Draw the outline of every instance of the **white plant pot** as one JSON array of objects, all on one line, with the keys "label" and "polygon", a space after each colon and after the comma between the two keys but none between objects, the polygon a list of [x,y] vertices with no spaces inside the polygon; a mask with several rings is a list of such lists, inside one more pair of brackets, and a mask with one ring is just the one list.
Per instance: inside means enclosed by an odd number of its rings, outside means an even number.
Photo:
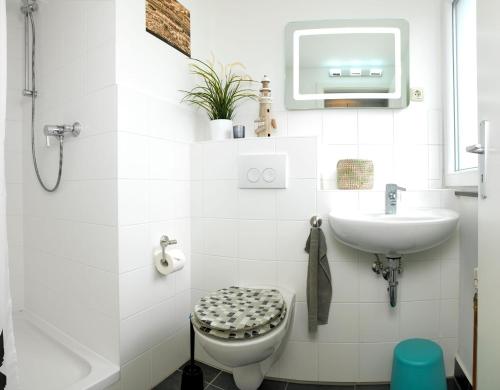
[{"label": "white plant pot", "polygon": [[232,138],[233,123],[232,120],[224,119],[218,119],[210,121],[209,134],[211,140],[219,140],[228,139]]}]

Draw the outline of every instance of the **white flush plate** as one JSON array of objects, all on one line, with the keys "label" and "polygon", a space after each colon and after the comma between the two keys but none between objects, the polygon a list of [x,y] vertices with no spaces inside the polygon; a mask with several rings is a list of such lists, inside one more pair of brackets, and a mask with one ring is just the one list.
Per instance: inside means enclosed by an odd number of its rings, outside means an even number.
[{"label": "white flush plate", "polygon": [[279,189],[287,188],[287,182],[288,170],[287,165],[288,156],[285,154],[276,154],[240,154],[238,162],[239,188],[246,188]]}]

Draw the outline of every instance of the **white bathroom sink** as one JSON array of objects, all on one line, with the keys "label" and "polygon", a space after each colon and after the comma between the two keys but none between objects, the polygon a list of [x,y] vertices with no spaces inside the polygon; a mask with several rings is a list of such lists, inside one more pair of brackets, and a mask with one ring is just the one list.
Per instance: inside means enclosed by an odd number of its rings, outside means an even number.
[{"label": "white bathroom sink", "polygon": [[336,239],[349,246],[366,252],[395,256],[413,253],[429,249],[438,245],[449,239],[455,230],[459,219],[459,214],[454,211],[446,209],[424,209],[401,211],[394,215],[387,215],[383,213],[339,212],[330,212],[329,221]]}]

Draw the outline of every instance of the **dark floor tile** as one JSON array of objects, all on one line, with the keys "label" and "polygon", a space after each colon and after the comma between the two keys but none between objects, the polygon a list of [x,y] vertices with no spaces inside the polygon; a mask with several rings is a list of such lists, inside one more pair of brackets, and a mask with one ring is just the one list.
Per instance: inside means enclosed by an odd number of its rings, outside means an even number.
[{"label": "dark floor tile", "polygon": [[[222,371],[221,373],[215,380],[212,384],[216,386],[225,390],[238,390],[233,378],[232,374],[227,373]],[[259,388],[259,390],[285,390],[287,384],[286,382],[269,380],[264,380],[262,384]]]},{"label": "dark floor tile", "polygon": [[212,386],[213,385],[207,385],[209,386],[205,387],[205,390],[221,390],[220,388]]},{"label": "dark floor tile", "polygon": [[215,379],[212,383],[212,384],[225,390],[238,390],[238,388],[234,382],[233,375],[225,372],[221,372]]},{"label": "dark floor tile", "polygon": [[450,390],[460,390],[460,389],[453,378],[448,378],[447,383],[447,389]]},{"label": "dark floor tile", "polygon": [[[204,381],[208,383],[211,383],[215,377],[219,374],[220,370],[200,362],[196,362],[197,366],[201,367],[201,368],[203,372]],[[189,364],[189,362],[187,362],[180,368],[181,372],[185,365]]]},{"label": "dark floor tile", "polygon": [[354,385],[327,385],[311,384],[289,383],[287,390],[353,390],[355,389]]},{"label": "dark floor tile", "polygon": [[369,385],[356,385],[356,390],[390,390],[390,384],[371,384]]},{"label": "dark floor tile", "polygon": [[175,372],[158,385],[152,390],[179,390],[181,389],[181,385],[182,373],[179,371],[175,371]]}]

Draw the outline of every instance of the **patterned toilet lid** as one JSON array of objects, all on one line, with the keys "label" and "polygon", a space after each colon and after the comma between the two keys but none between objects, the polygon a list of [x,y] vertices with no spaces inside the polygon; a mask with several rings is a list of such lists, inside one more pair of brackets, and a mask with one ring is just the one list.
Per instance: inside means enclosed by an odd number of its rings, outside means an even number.
[{"label": "patterned toilet lid", "polygon": [[194,307],[193,320],[193,325],[205,333],[222,338],[245,338],[254,337],[266,333],[278,325],[286,315],[286,309],[284,299],[280,292],[274,289],[259,289],[236,287],[229,287],[214,292],[202,298]]}]

